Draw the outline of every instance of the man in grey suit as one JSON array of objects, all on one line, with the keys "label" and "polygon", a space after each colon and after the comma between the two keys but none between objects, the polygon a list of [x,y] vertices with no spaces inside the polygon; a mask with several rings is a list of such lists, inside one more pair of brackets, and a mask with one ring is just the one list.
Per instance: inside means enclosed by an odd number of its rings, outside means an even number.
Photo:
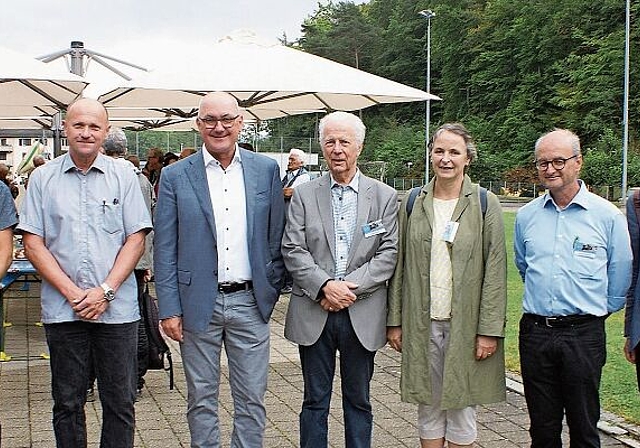
[{"label": "man in grey suit", "polygon": [[370,447],[373,419],[369,397],[370,383],[373,373],[375,352],[386,343],[386,322],[387,281],[393,273],[397,254],[397,194],[395,190],[362,174],[357,167],[357,159],[363,148],[366,127],[357,116],[344,112],[334,112],[324,117],[319,124],[320,142],[330,173],[295,189],[288,212],[286,229],[282,244],[285,263],[294,283],[285,323],[285,337],[299,345],[304,384],[304,399],[300,416],[300,444],[302,448],[327,447],[327,424],[336,359],[336,351],[340,351],[340,365],[346,448]]},{"label": "man in grey suit", "polygon": [[284,204],[278,166],[272,159],[237,147],[236,141],[244,123],[236,100],[229,94],[218,92],[206,95],[201,101],[196,122],[204,143],[203,150],[163,169],[155,215],[156,230],[154,252],[156,286],[162,327],[167,335],[180,343],[188,390],[188,418],[192,448],[220,447],[218,396],[220,373],[220,355],[223,344],[227,355],[231,390],[234,403],[234,423],[230,446],[234,448],[262,447],[266,416],[264,402],[269,361],[269,319],[281,288],[284,269],[280,247],[284,224]]}]

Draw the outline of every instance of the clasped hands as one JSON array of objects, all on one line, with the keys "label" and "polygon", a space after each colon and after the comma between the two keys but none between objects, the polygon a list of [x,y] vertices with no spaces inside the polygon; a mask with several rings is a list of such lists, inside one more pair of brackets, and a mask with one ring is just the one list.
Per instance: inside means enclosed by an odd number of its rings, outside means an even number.
[{"label": "clasped hands", "polygon": [[355,302],[357,298],[353,290],[357,289],[358,285],[349,281],[329,280],[322,289],[322,297],[320,301],[320,304],[325,311],[332,312],[336,312],[348,307]]},{"label": "clasped hands", "polygon": [[72,299],[68,299],[74,312],[81,318],[87,320],[97,320],[109,306],[109,302],[104,297],[104,291],[100,286],[84,290],[79,289]]}]

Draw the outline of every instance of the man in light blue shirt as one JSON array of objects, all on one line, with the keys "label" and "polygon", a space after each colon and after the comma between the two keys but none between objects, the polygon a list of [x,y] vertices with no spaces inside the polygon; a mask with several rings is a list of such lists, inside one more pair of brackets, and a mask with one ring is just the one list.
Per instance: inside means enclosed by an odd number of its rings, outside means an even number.
[{"label": "man in light blue shirt", "polygon": [[87,446],[84,408],[90,364],[95,365],[103,411],[101,446],[134,447],[134,404],[136,380],[137,329],[139,317],[136,282],[132,272],[144,250],[144,238],[152,223],[133,169],[99,153],[110,128],[106,109],[96,100],[82,99],[69,106],[64,126],[69,145],[69,152],[33,172],[21,213],[18,229],[22,231],[26,255],[42,278],[41,296],[43,321],[51,357],[52,395],[54,399],[53,424],[58,448]]},{"label": "man in light blue shirt", "polygon": [[561,447],[562,419],[566,412],[572,446],[601,447],[597,425],[600,413],[599,388],[601,373],[606,357],[605,318],[623,307],[631,276],[632,256],[626,221],[621,211],[609,202],[590,192],[578,177],[582,164],[579,138],[570,131],[557,129],[539,138],[535,146],[535,163],[541,182],[549,191],[520,209],[516,219],[514,243],[516,264],[524,283],[523,315],[520,325],[519,343],[523,382],[530,418],[531,447]]}]

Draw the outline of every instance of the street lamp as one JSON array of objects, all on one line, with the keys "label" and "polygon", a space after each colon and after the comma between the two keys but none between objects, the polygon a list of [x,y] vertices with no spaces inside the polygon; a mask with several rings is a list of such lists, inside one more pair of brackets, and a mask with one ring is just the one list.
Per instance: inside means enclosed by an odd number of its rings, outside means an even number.
[{"label": "street lamp", "polygon": [[[427,52],[426,87],[426,92],[430,95],[430,59],[431,19],[437,15],[431,10],[421,10],[418,14],[427,20],[427,34],[426,38]],[[428,148],[430,137],[430,97],[426,101],[425,124],[425,184],[429,182],[429,146]]]},{"label": "street lamp", "polygon": [[623,201],[626,201],[627,196],[628,168],[628,143],[629,139],[628,135],[629,97],[629,69],[630,35],[630,0],[626,0],[625,23],[625,40],[624,63],[624,82],[623,105],[623,158],[622,163],[623,167],[622,178],[622,190],[621,195]]}]

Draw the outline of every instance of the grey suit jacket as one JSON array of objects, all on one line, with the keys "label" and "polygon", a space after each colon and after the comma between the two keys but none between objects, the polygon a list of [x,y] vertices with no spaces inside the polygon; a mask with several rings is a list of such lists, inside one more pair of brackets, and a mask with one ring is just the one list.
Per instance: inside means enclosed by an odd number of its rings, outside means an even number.
[{"label": "grey suit jacket", "polygon": [[[183,316],[183,329],[199,332],[205,330],[212,317],[217,296],[218,276],[218,259],[215,222],[203,159],[202,151],[163,169],[160,180],[160,188],[155,213],[154,267],[160,318]],[[267,322],[279,297],[284,271],[280,246],[284,225],[284,203],[278,165],[272,159],[240,148],[246,196],[247,226],[247,239],[255,297],[262,317]]]},{"label": "grey suit jacket", "polygon": [[[328,315],[319,304],[322,284],[334,278],[335,258],[334,228],[331,202],[330,181],[329,174],[295,188],[288,212],[282,250],[287,270],[291,273],[294,283],[285,324],[285,338],[301,345],[311,345],[318,339],[325,325]],[[354,330],[364,347],[372,351],[382,347],[386,342],[386,321],[387,281],[394,273],[397,251],[397,192],[389,186],[360,174],[356,231],[350,249],[345,280],[359,285],[355,292],[357,299],[348,309]],[[385,229],[384,233],[365,238],[362,225],[381,219]]]}]

